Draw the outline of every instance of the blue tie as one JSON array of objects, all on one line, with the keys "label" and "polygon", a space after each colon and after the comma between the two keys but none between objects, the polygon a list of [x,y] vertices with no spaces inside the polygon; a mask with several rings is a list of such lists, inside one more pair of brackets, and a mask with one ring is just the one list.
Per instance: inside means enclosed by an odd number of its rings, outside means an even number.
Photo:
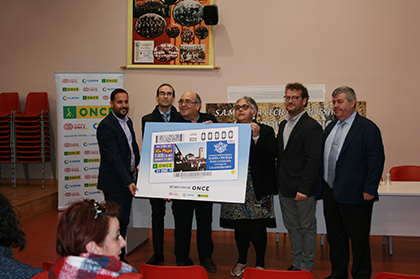
[{"label": "blue tie", "polygon": [[343,131],[343,127],[345,123],[346,122],[342,121],[337,124],[337,130],[333,140],[331,148],[328,159],[328,173],[327,182],[330,187],[333,188],[333,187],[335,176],[336,161],[338,156],[338,152],[339,146]]}]

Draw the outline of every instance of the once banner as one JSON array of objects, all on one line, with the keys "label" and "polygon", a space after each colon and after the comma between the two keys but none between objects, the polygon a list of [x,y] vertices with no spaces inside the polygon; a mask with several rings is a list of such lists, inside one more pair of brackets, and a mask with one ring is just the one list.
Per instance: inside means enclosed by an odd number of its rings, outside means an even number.
[{"label": "once banner", "polygon": [[96,135],[96,128],[99,123],[111,110],[109,96],[114,89],[123,87],[124,73],[79,72],[75,73],[69,72],[55,72],[55,78],[56,82],[57,118],[58,190],[58,209],[65,209],[68,203],[83,198],[90,198],[102,201],[103,197],[102,193],[96,189],[98,176],[100,158]]},{"label": "once banner", "polygon": [[244,202],[246,185],[251,134],[250,124],[220,124],[214,123],[210,124],[196,123],[187,124],[183,123],[164,123],[148,122],[145,127],[138,183],[139,192],[135,193],[137,197],[154,197],[176,199],[225,202]]}]

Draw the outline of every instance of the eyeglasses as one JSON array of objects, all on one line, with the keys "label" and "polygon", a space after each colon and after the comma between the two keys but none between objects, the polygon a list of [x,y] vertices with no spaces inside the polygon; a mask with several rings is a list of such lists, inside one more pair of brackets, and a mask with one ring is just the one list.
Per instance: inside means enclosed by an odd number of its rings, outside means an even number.
[{"label": "eyeglasses", "polygon": [[93,202],[93,206],[96,212],[95,213],[94,220],[96,220],[98,218],[99,214],[104,213],[105,215],[106,211],[106,206],[103,204],[99,203],[96,201],[92,199],[91,202]]},{"label": "eyeglasses", "polygon": [[171,92],[159,92],[159,96],[164,97],[166,96],[170,97],[174,94]]},{"label": "eyeglasses", "polygon": [[186,100],[181,99],[177,102],[180,104],[183,104],[184,103],[188,105],[193,104],[200,103],[196,101],[196,102],[191,101],[190,99],[186,99]]},{"label": "eyeglasses", "polygon": [[241,110],[239,109],[247,110],[250,106],[246,104],[241,106],[240,105],[236,105],[234,106],[235,110]]},{"label": "eyeglasses", "polygon": [[286,101],[290,101],[288,100],[292,99],[292,101],[296,101],[300,98],[302,98],[302,96],[284,96],[284,100]]}]

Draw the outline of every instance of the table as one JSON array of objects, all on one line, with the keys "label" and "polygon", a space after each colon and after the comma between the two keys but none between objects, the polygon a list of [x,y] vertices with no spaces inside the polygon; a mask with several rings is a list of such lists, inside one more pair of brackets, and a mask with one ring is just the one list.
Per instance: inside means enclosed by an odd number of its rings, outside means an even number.
[{"label": "table", "polygon": [[371,229],[371,235],[384,235],[384,240],[383,245],[385,245],[385,236],[389,236],[389,252],[391,256],[393,253],[392,236],[412,236],[416,237],[420,236],[420,218],[417,216],[420,211],[420,182],[392,181],[390,185],[387,185],[382,181],[378,191],[379,195],[379,202],[376,202],[373,208],[372,224]]}]

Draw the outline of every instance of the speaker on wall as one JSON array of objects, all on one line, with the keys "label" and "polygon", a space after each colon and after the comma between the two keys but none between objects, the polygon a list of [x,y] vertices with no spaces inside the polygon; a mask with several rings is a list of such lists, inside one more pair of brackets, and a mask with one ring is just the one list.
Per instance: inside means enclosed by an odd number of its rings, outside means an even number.
[{"label": "speaker on wall", "polygon": [[205,7],[204,5],[203,14],[204,20],[206,25],[216,25],[218,22],[218,10],[217,5],[206,5]]}]

